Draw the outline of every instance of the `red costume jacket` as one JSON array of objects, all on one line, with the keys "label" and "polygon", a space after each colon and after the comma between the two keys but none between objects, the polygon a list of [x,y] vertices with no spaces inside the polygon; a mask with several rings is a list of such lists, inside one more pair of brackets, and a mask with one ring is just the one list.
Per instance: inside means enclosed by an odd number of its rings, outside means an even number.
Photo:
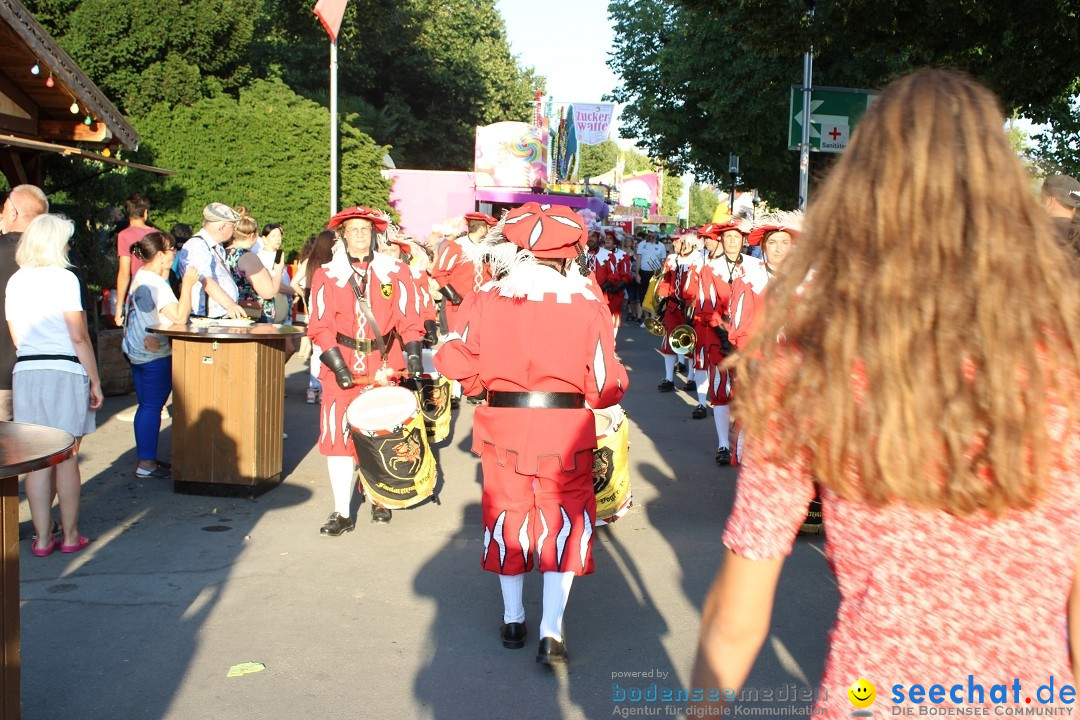
[{"label": "red costume jacket", "polygon": [[661,270],[662,275],[657,285],[657,298],[667,299],[663,315],[663,320],[666,332],[661,341],[660,351],[664,354],[671,355],[675,354],[670,347],[669,340],[671,332],[679,325],[687,323],[687,311],[694,305],[698,290],[701,265],[701,253],[695,252],[687,256],[672,254],[668,256]]},{"label": "red costume jacket", "polygon": [[[460,381],[466,394],[474,395],[485,389],[492,391],[546,391],[584,394],[590,407],[601,408],[618,403],[629,384],[625,369],[615,357],[611,318],[580,276],[571,271],[567,278],[544,266],[516,268],[505,280],[485,286],[462,304],[457,330],[435,355],[435,364],[440,373]],[[479,455],[496,452],[499,465],[513,464],[519,473],[535,473],[541,457],[556,456],[567,471],[582,463],[591,465],[596,442],[595,424],[591,410],[499,408],[480,406],[474,414],[473,451]],[[528,294],[524,297],[512,297],[516,281]]]},{"label": "red costume jacket", "polygon": [[[449,285],[464,299],[484,284],[491,280],[490,270],[485,266],[478,269],[466,253],[466,249],[474,244],[466,235],[445,243],[439,253],[435,265],[430,269],[431,276],[441,289]],[[461,308],[447,301],[445,305],[449,330],[453,330],[456,324],[456,316]]]}]

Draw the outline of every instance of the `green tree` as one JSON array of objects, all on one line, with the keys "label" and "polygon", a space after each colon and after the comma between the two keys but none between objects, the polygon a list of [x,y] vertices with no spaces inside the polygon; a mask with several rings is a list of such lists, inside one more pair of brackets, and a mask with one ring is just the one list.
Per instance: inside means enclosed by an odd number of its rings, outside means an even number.
[{"label": "green tree", "polygon": [[578,176],[583,179],[599,176],[611,171],[616,167],[620,152],[618,145],[611,139],[598,144],[581,146]]},{"label": "green tree", "polygon": [[665,168],[663,171],[663,184],[661,201],[660,206],[660,214],[675,217],[678,213],[680,199],[683,193],[684,188],[684,184],[680,176],[671,174]]},{"label": "green tree", "polygon": [[[286,231],[284,244],[287,250],[297,249],[307,236],[323,228],[329,216],[328,152],[329,142],[329,112],[315,102],[298,96],[281,81],[259,81],[242,90],[238,99],[223,95],[198,101],[190,107],[176,108],[162,104],[136,120],[136,126],[144,135],[144,147],[138,155],[177,172],[148,189],[156,208],[154,217],[161,226],[169,227],[175,222],[198,224],[203,206],[214,200],[248,207],[259,223],[282,222]],[[387,150],[354,126],[354,116],[344,116],[340,129],[341,164],[340,171],[341,206],[364,205],[389,210],[389,182],[380,175],[381,159]]]},{"label": "green tree", "polygon": [[[797,156],[787,148],[787,121],[790,86],[801,82],[803,52],[814,43],[814,84],[875,89],[913,68],[930,65],[951,67],[971,72],[998,93],[1008,111],[1014,109],[1036,122],[1044,122],[1075,89],[1080,72],[1080,57],[1072,46],[1080,33],[1080,16],[1074,3],[1052,0],[999,4],[931,0],[871,2],[819,3],[814,20],[809,22],[801,2],[776,3],[771,0],[621,0],[608,5],[616,36],[613,69],[623,78],[612,99],[624,103],[622,132],[625,136],[642,138],[650,154],[713,181],[724,177],[728,153],[740,154],[743,182],[757,187],[779,207],[792,205],[797,185]],[[829,161],[815,154],[811,167],[815,172],[827,166]]]},{"label": "green tree", "polygon": [[[339,39],[339,94],[345,104],[352,102],[364,121],[378,120],[362,127],[381,142],[394,145],[394,157],[400,165],[417,168],[462,169],[472,167],[474,127],[502,120],[529,120],[534,92],[543,88],[543,82],[530,68],[521,68],[510,51],[503,21],[492,0],[355,0],[347,5]],[[260,65],[280,74],[287,83],[301,92],[321,99],[328,84],[328,38],[312,13],[309,0],[266,0],[256,53]]]},{"label": "green tree", "polygon": [[223,91],[235,93],[251,78],[250,54],[255,22],[264,0],[50,0],[38,0],[27,5],[91,79],[126,114],[141,114],[157,103],[188,104]]},{"label": "green tree", "polygon": [[716,192],[709,186],[694,182],[691,186],[690,190],[688,220],[689,226],[700,226],[711,222],[716,208],[719,202]]},{"label": "green tree", "polygon": [[1064,173],[1080,179],[1080,79],[1078,77],[1073,96],[1055,103],[1046,119],[1046,129],[1034,135],[1035,144],[1030,153],[1034,160],[1045,174]]}]

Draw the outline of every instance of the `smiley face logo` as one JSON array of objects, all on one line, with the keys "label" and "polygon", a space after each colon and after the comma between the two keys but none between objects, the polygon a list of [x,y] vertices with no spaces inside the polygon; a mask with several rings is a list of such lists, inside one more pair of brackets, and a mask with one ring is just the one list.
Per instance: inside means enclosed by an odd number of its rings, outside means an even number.
[{"label": "smiley face logo", "polygon": [[873,704],[876,698],[876,690],[874,685],[869,681],[864,678],[859,679],[848,688],[848,698],[852,705],[858,708],[866,708]]}]

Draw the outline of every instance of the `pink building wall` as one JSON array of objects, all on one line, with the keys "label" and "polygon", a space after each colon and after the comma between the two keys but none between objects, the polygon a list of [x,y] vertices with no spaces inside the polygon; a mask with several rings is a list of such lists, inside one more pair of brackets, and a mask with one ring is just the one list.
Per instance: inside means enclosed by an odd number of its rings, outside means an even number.
[{"label": "pink building wall", "polygon": [[408,234],[417,238],[425,238],[431,233],[433,225],[440,224],[448,218],[475,211],[475,173],[462,171],[444,171],[392,169],[385,171],[393,183],[390,194],[390,204],[399,213],[401,227]]}]

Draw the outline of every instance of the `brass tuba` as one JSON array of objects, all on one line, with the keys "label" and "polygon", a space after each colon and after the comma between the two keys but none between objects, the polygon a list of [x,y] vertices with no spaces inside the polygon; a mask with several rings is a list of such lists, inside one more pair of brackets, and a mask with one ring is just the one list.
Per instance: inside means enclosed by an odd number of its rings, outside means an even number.
[{"label": "brass tuba", "polygon": [[666,332],[664,324],[659,318],[653,317],[649,317],[644,322],[644,326],[649,333],[655,336],[663,336]]},{"label": "brass tuba", "polygon": [[651,278],[641,304],[644,309],[650,312],[657,313],[657,303],[659,299],[657,296],[657,288],[662,273],[658,270]]},{"label": "brass tuba", "polygon": [[669,340],[669,345],[672,351],[681,356],[685,356],[692,352],[697,342],[697,336],[695,331],[692,326],[685,324],[681,324],[672,330]]}]

